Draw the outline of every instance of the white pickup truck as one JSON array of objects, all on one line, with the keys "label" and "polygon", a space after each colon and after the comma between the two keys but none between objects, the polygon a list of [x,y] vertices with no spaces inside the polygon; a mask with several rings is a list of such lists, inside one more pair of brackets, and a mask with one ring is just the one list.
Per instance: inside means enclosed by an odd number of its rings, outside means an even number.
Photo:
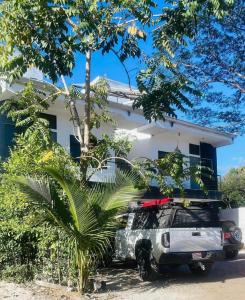
[{"label": "white pickup truck", "polygon": [[161,273],[163,265],[176,266],[184,264],[188,264],[191,271],[197,274],[204,274],[208,273],[214,261],[223,258],[223,235],[219,220],[217,211],[212,209],[193,206],[186,208],[180,205],[169,204],[161,206],[155,205],[148,207],[144,207],[136,208],[127,214],[121,215],[122,223],[124,228],[120,228],[116,233],[115,248],[115,254],[117,259],[126,261],[132,259],[137,261],[140,276],[143,280],[147,280],[151,276],[152,266],[156,267]]}]

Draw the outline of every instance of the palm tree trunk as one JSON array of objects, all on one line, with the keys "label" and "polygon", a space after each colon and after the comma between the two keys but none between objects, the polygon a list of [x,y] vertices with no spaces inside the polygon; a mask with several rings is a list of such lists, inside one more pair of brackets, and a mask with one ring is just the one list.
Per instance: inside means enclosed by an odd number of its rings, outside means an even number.
[{"label": "palm tree trunk", "polygon": [[77,246],[77,263],[79,275],[78,282],[78,290],[80,293],[84,293],[86,289],[90,272],[90,259],[84,252],[79,246],[79,243]]}]

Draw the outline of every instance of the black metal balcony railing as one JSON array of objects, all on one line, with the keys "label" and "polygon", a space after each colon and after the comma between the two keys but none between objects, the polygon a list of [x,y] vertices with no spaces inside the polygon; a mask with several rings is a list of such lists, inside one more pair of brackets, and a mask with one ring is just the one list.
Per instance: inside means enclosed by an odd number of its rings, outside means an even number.
[{"label": "black metal balcony railing", "polygon": [[[185,190],[185,196],[191,198],[204,198],[217,199],[221,199],[221,193],[218,189],[219,184],[220,180],[220,176],[215,173],[213,165],[213,161],[210,159],[201,159],[197,157],[186,157],[191,167],[198,165],[205,167],[201,176],[205,186],[206,192],[204,192],[190,177],[190,188]],[[130,170],[131,166],[124,161],[120,160],[116,160],[116,166],[121,170]],[[173,193],[173,197],[180,197],[180,189],[175,189]],[[157,187],[153,187],[153,193],[156,198],[157,194],[156,191]]]}]

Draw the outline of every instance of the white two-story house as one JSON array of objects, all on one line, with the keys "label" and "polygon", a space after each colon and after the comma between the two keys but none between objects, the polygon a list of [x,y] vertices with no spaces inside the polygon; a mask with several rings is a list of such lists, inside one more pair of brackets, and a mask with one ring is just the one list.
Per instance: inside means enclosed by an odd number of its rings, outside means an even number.
[{"label": "white two-story house", "polygon": [[[202,162],[213,169],[215,175],[213,180],[203,178],[209,193],[209,198],[215,198],[219,197],[218,188],[217,159],[216,152],[217,148],[231,144],[234,138],[232,134],[221,132],[215,130],[177,119],[166,117],[165,121],[149,122],[144,118],[142,110],[138,109],[132,110],[132,102],[125,96],[115,96],[113,92],[109,97],[109,111],[113,119],[116,120],[117,128],[107,124],[103,125],[100,129],[93,131],[95,135],[100,136],[104,133],[111,135],[125,134],[132,139],[133,146],[128,156],[128,160],[140,157],[147,157],[151,159],[156,159],[161,157],[167,152],[172,152],[178,149],[185,155],[189,157],[190,164],[194,164]],[[70,117],[69,111],[65,109],[64,100],[61,96],[50,107],[46,113],[54,139],[64,147],[74,158],[80,155],[79,145],[74,135],[74,132]],[[28,80],[32,80],[35,85],[40,88],[45,89],[45,85],[42,81],[42,74],[36,70],[29,70],[24,77],[16,81],[11,85],[7,84],[4,78],[0,79],[0,101],[4,101],[12,97],[23,88],[25,84]],[[9,149],[13,144],[13,140],[16,129],[12,122],[4,115],[0,115],[0,157],[5,160],[9,153]],[[190,179],[186,184],[186,192],[189,197],[201,197],[205,196],[196,184]],[[125,95],[130,91],[127,85],[112,80],[108,80],[110,90],[120,94],[120,90]],[[106,173],[111,173],[115,172],[116,164],[112,162],[103,170],[93,176],[92,180],[96,181],[100,181]],[[150,198],[160,196],[156,186],[152,191],[153,194],[146,196]],[[82,113],[85,104],[79,101],[79,111]],[[178,195],[178,190],[175,191],[176,195]]]}]

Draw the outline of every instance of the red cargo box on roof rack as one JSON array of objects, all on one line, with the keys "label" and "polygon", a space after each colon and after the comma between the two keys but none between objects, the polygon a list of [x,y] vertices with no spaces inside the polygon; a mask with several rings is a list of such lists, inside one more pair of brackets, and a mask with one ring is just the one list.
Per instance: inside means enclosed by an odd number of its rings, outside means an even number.
[{"label": "red cargo box on roof rack", "polygon": [[155,206],[167,204],[170,202],[171,202],[175,199],[171,198],[164,198],[160,199],[152,199],[145,201],[141,203],[141,207],[146,207]]}]

